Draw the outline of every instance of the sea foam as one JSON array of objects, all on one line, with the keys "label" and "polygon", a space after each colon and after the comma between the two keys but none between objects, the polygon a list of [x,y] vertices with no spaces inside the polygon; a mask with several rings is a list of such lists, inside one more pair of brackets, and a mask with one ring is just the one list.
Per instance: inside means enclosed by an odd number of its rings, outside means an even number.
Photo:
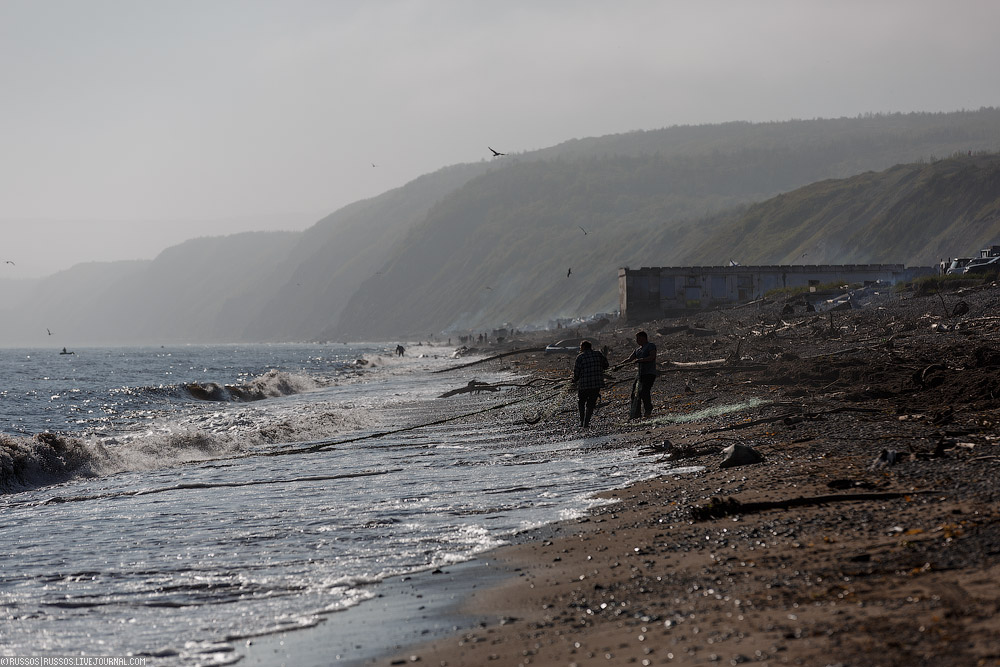
[{"label": "sea foam", "polygon": [[209,401],[255,401],[301,393],[320,388],[325,385],[315,378],[309,376],[289,373],[272,369],[263,375],[243,384],[193,383],[186,384],[185,388],[192,398]]}]

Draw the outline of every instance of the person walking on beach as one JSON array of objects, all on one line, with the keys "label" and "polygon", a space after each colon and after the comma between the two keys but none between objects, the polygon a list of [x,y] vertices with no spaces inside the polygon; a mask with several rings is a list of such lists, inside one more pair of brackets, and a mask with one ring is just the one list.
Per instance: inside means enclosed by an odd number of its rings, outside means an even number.
[{"label": "person walking on beach", "polygon": [[588,427],[599,397],[600,391],[604,386],[603,371],[609,367],[609,363],[605,355],[592,349],[591,341],[585,340],[580,343],[580,352],[575,360],[572,383],[576,385],[578,396],[578,402],[581,428]]},{"label": "person walking on beach", "polygon": [[637,347],[628,358],[623,361],[619,366],[633,361],[637,364],[638,370],[636,386],[638,395],[634,397],[630,411],[630,419],[639,417],[639,403],[641,403],[644,418],[650,418],[652,411],[651,388],[657,377],[656,362],[656,356],[657,350],[655,344],[649,342],[647,333],[643,331],[638,331],[635,336]]}]

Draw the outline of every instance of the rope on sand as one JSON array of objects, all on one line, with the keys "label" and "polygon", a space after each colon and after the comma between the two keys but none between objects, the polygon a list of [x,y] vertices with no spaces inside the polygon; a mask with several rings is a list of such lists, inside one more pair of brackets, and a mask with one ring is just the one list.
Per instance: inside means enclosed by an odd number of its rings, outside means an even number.
[{"label": "rope on sand", "polygon": [[[265,456],[278,456],[317,452],[322,451],[338,446],[371,439],[376,439],[460,420],[508,407],[532,400],[543,391],[539,391],[533,394],[478,410],[396,429],[371,433],[365,435],[333,441],[322,441],[306,447],[287,447],[257,454]],[[557,392],[547,399],[550,403],[555,398],[561,399],[570,392],[571,384],[568,380],[556,386]],[[549,413],[549,417],[559,408],[557,403]],[[537,423],[542,417],[534,422],[529,421],[526,416],[525,420],[529,423]]]},{"label": "rope on sand", "polygon": [[[265,456],[279,456],[318,452],[342,445],[367,440],[376,439],[460,420],[513,406],[521,403],[534,402],[541,394],[548,394],[538,401],[541,405],[531,416],[526,410],[523,414],[524,421],[531,425],[550,418],[560,410],[565,399],[573,391],[574,386],[570,380],[563,380],[557,384],[540,390],[528,395],[481,409],[410,426],[338,440],[322,441],[306,447],[287,447],[257,454]],[[498,356],[519,353],[532,350],[520,350]],[[614,381],[611,386],[618,384],[625,381]]]},{"label": "rope on sand", "polygon": [[484,358],[464,364],[443,369],[432,371],[433,374],[443,373],[457,370],[494,360],[513,355],[536,352],[544,352],[545,348],[542,347],[538,348],[528,348],[515,350],[499,354]]},{"label": "rope on sand", "polygon": [[530,417],[527,411],[523,414],[524,421],[529,424],[535,424],[543,420],[549,419],[561,409],[564,399],[571,393],[573,386],[571,382],[566,380],[552,387],[552,393],[541,401],[541,405]]},{"label": "rope on sand", "polygon": [[[575,387],[570,380],[565,380],[553,387],[554,393],[545,399],[542,407],[529,417],[526,412],[524,419],[526,423],[535,424],[543,420],[547,420],[560,411],[566,397],[575,391]],[[622,384],[634,382],[634,378],[618,379],[609,373],[605,373],[605,378],[607,382],[605,388],[609,389]]]}]

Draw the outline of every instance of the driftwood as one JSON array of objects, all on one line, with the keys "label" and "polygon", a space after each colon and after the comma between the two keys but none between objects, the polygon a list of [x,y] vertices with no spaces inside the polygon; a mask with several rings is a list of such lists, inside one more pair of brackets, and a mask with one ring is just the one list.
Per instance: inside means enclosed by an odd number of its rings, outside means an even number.
[{"label": "driftwood", "polygon": [[799,322],[789,323],[783,320],[779,320],[782,326],[773,328],[768,331],[762,329],[759,335],[763,335],[772,334],[817,323],[822,319],[818,316],[814,315],[806,319],[800,320]]},{"label": "driftwood", "polygon": [[691,444],[693,445],[680,445],[672,447],[668,450],[659,448],[653,451],[649,451],[650,454],[661,453],[665,453],[665,455],[656,462],[668,462],[681,460],[689,458],[696,458],[709,455],[717,455],[725,448],[721,446]]},{"label": "driftwood", "polygon": [[776,416],[738,423],[705,431],[703,433],[713,433],[746,428],[768,423],[772,423],[794,417],[801,413],[791,412]]},{"label": "driftwood", "polygon": [[683,368],[701,367],[712,366],[720,366],[725,364],[727,360],[724,357],[719,359],[691,362],[684,362],[670,361],[664,362],[672,367]]},{"label": "driftwood", "polygon": [[725,363],[721,365],[704,364],[676,367],[672,365],[665,368],[658,368],[659,372],[663,373],[678,372],[717,372],[721,371],[728,372],[745,372],[766,370],[768,366],[760,364],[739,364]]},{"label": "driftwood", "polygon": [[[675,361],[669,360],[657,362],[657,371],[662,372],[719,370],[762,370],[768,367],[763,365],[742,364],[737,358],[730,357],[688,362]],[[611,372],[616,371],[627,364],[627,362],[611,367]],[[739,346],[736,355],[739,351]]]},{"label": "driftwood", "polygon": [[870,350],[872,348],[866,347],[853,347],[824,353],[800,357],[803,360],[811,360],[826,357],[838,356],[839,355],[848,354]]},{"label": "driftwood", "polygon": [[477,393],[483,391],[496,392],[500,390],[500,386],[474,380],[471,380],[466,386],[449,391],[439,396],[439,398],[445,398],[464,393]]},{"label": "driftwood", "polygon": [[940,493],[939,491],[920,491],[916,492],[894,492],[835,494],[807,497],[798,497],[777,501],[768,501],[744,503],[732,498],[713,497],[707,505],[691,507],[691,515],[694,520],[700,521],[740,514],[748,514],[775,509],[789,509],[793,507],[812,506],[835,502],[856,501],[872,501],[897,499],[917,494]]},{"label": "driftwood", "polygon": [[963,327],[971,326],[975,326],[983,324],[989,324],[993,325],[1000,321],[1000,317],[996,316],[987,316],[985,317],[972,318],[964,320],[961,323]]},{"label": "driftwood", "polygon": [[434,371],[432,373],[443,373],[470,367],[479,364],[509,356],[528,353],[539,352],[544,352],[545,348],[542,347],[538,348],[528,348],[510,351],[488,357],[464,364]]},{"label": "driftwood", "polygon": [[534,378],[523,383],[497,383],[493,384],[472,380],[465,386],[446,392],[437,398],[445,398],[464,393],[477,393],[483,391],[495,392],[505,387],[533,388],[539,385],[552,385],[564,382],[566,380],[560,379],[540,378]]},{"label": "driftwood", "polygon": [[[657,371],[660,373],[690,371],[694,372],[703,371],[742,371],[765,370],[768,366],[757,364],[745,364],[735,361],[731,358],[719,358],[707,360],[688,362],[672,361],[668,360],[657,363]],[[614,371],[620,368],[625,364],[618,364],[610,370]]]},{"label": "driftwood", "polygon": [[863,408],[851,406],[843,406],[815,412],[792,412],[745,422],[738,423],[705,431],[703,433],[713,433],[731,430],[736,430],[774,422],[783,421],[790,425],[804,421],[818,418],[824,415],[842,412],[854,412],[877,413],[882,411],[874,408]]},{"label": "driftwood", "polygon": [[697,337],[702,337],[714,335],[718,332],[714,330],[708,329],[701,327],[694,327],[687,325],[680,325],[678,326],[663,327],[657,330],[657,333],[661,335],[669,335],[677,333],[685,333]]}]

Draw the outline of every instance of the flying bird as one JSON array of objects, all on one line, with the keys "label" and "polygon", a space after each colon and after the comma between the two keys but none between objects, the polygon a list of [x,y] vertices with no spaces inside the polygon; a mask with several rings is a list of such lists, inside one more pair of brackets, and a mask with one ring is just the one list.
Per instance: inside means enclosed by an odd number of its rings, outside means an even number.
[{"label": "flying bird", "polygon": [[489,150],[493,153],[493,157],[504,156],[507,154],[503,153],[496,150],[491,147],[488,146]]},{"label": "flying bird", "polygon": [[51,331],[47,328],[46,330],[49,336],[53,335]]},{"label": "flying bird", "polygon": [[6,260],[5,264],[10,264],[16,266],[16,265],[13,261],[7,260]]},{"label": "flying bird", "polygon": [[567,278],[570,277],[572,270],[570,267],[567,272]]},{"label": "flying bird", "polygon": [[587,230],[583,228],[584,227],[578,225],[578,226],[583,232],[586,236],[588,234]]}]

